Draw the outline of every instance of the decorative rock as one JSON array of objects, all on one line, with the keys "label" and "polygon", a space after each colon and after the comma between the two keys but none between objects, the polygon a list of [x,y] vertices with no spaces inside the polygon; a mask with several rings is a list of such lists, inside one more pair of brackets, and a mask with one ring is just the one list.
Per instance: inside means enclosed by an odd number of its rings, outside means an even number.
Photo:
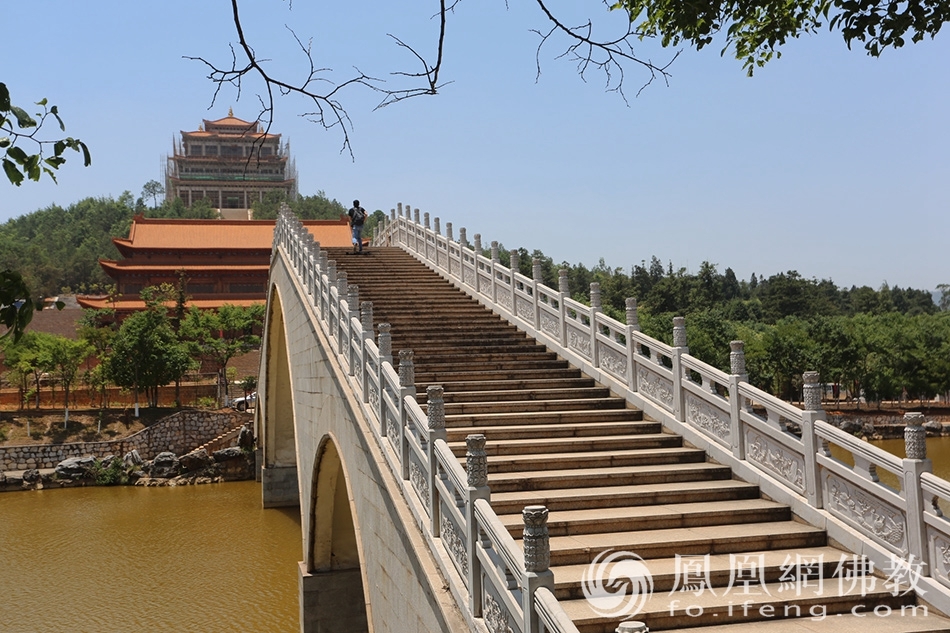
[{"label": "decorative rock", "polygon": [[123,458],[123,463],[128,467],[140,466],[144,463],[137,449],[133,449],[125,454]]},{"label": "decorative rock", "polygon": [[89,456],[84,457],[75,457],[64,460],[55,467],[56,474],[59,478],[75,480],[83,478],[87,476],[95,463],[95,458]]},{"label": "decorative rock", "polygon": [[165,479],[171,478],[178,475],[181,467],[178,457],[173,453],[167,451],[158,454],[151,463],[149,470],[149,476],[154,479],[158,478]]},{"label": "decorative rock", "polygon": [[22,478],[23,482],[32,484],[40,481],[41,477],[39,470],[35,469],[29,469],[22,474]]},{"label": "decorative rock", "polygon": [[944,426],[941,423],[934,420],[931,420],[924,423],[923,427],[927,432],[928,436],[929,435],[937,436],[942,435]]},{"label": "decorative rock", "polygon": [[234,447],[230,447],[213,452],[213,458],[215,462],[220,462],[233,459],[242,458],[244,457],[244,453],[240,448]]},{"label": "decorative rock", "polygon": [[204,448],[202,448],[184,455],[180,459],[180,464],[183,471],[188,472],[194,472],[206,469],[214,464],[214,460],[207,452]]},{"label": "decorative rock", "polygon": [[238,446],[242,449],[253,450],[255,441],[253,431],[248,427],[246,426],[241,428],[238,439]]}]

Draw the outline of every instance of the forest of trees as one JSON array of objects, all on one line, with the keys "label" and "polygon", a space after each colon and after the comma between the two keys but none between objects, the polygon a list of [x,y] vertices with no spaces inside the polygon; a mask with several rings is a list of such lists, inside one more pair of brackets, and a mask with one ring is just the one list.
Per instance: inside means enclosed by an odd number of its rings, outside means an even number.
[{"label": "forest of trees", "polygon": [[[863,394],[869,402],[902,398],[929,398],[950,392],[950,312],[938,308],[931,291],[887,286],[839,288],[830,280],[805,279],[794,270],[740,281],[730,267],[720,274],[715,264],[703,262],[695,274],[662,262],[656,257],[632,266],[629,271],[608,267],[603,260],[593,269],[565,262],[558,264],[541,252],[519,249],[520,273],[531,276],[533,257],[540,260],[544,284],[556,289],[559,269],[567,269],[573,298],[588,304],[590,282],[600,283],[604,312],[622,322],[625,318],[625,298],[637,298],[641,331],[668,344],[672,342],[672,317],[685,316],[690,354],[727,372],[731,340],[744,340],[750,383],[788,400],[800,399],[801,373],[817,369],[826,383],[838,383],[851,394]],[[511,258],[502,246],[501,262],[508,266]]]},{"label": "forest of trees", "polygon": [[[542,252],[519,249],[521,273],[531,276],[532,258],[540,259],[543,282],[556,289],[559,269],[567,269],[573,298],[588,303],[590,282],[600,283],[604,312],[623,321],[626,297],[638,299],[640,327],[646,334],[669,343],[672,338],[672,316],[685,316],[691,354],[727,371],[730,340],[744,340],[751,383],[791,401],[799,397],[802,372],[819,370],[825,382],[837,382],[850,393],[863,393],[869,401],[929,397],[950,392],[950,311],[940,309],[929,290],[883,286],[839,288],[831,279],[807,279],[794,271],[738,279],[731,267],[720,272],[715,264],[703,262],[695,273],[653,257],[625,269],[608,267],[602,259],[595,268],[564,262],[557,264]],[[110,238],[127,235],[134,213],[155,217],[207,217],[213,211],[199,207],[186,210],[179,200],[152,206],[126,192],[118,198],[89,198],[64,208],[55,205],[11,220],[0,226],[0,269],[18,269],[36,296],[106,291],[111,281],[96,263],[99,258],[118,258]],[[302,219],[335,219],[346,213],[346,206],[320,192],[288,203]],[[274,218],[283,199],[274,195],[255,205],[255,218]],[[369,217],[367,235],[385,215],[379,209]],[[509,253],[501,247],[502,264],[510,264]],[[941,286],[946,298],[950,287]]]}]

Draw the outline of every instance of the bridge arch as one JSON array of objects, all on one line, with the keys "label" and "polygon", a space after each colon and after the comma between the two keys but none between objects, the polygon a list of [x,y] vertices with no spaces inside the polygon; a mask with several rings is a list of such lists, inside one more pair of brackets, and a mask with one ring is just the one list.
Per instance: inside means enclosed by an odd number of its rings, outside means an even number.
[{"label": "bridge arch", "polygon": [[257,435],[263,439],[262,462],[263,507],[295,506],[299,504],[299,490],[297,478],[295,419],[295,410],[293,392],[293,380],[283,305],[280,293],[275,284],[271,289],[264,339],[264,375],[261,381],[258,408],[263,413],[262,432]]},{"label": "bridge arch", "polygon": [[370,605],[364,589],[365,568],[362,562],[362,551],[354,499],[345,463],[335,439],[328,433],[321,440],[315,461],[311,488],[309,534],[306,558],[306,573],[302,570],[304,591],[301,602],[308,605],[308,624],[322,631],[321,624],[328,626],[327,630],[353,631],[369,631]]}]

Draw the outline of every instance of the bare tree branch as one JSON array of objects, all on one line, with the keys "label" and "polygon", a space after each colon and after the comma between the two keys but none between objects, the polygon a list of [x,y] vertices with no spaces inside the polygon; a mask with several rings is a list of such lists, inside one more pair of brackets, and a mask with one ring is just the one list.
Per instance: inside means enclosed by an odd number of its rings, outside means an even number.
[{"label": "bare tree branch", "polygon": [[[408,51],[420,66],[419,70],[395,71],[392,76],[408,81],[409,86],[390,88],[382,85],[384,81],[369,75],[354,67],[353,77],[338,83],[325,76],[332,70],[315,64],[312,51],[312,40],[302,41],[290,26],[286,27],[309,63],[309,70],[303,78],[295,82],[285,81],[269,73],[263,65],[270,60],[258,58],[255,51],[246,38],[239,13],[239,0],[231,0],[232,17],[238,39],[237,46],[231,45],[231,65],[220,67],[202,57],[185,57],[205,64],[209,70],[208,78],[215,86],[210,108],[214,105],[223,87],[228,86],[235,88],[239,101],[246,78],[253,77],[263,82],[263,94],[257,95],[261,110],[258,119],[264,126],[264,134],[269,133],[274,117],[276,96],[299,95],[310,101],[314,108],[300,115],[328,130],[338,128],[343,137],[341,152],[347,152],[354,158],[350,135],[352,122],[340,99],[343,91],[360,86],[382,94],[376,110],[413,97],[436,94],[450,82],[439,80],[445,53],[448,13],[453,12],[462,0],[439,0],[439,10],[432,17],[439,21],[435,60],[431,63],[420,51],[392,33],[387,34],[399,47]],[[532,29],[540,38],[536,53],[537,79],[541,74],[541,51],[559,35],[568,36],[567,48],[556,59],[568,57],[577,62],[577,72],[585,83],[591,70],[605,74],[606,90],[619,93],[626,103],[624,91],[625,64],[631,63],[640,66],[649,73],[641,91],[659,77],[668,83],[670,75],[668,69],[679,53],[662,66],[635,55],[632,40],[644,36],[632,27],[629,14],[625,30],[620,37],[609,39],[594,38],[594,25],[590,20],[578,26],[568,26],[554,15],[544,0],[535,0],[551,25],[547,31]],[[604,0],[608,10],[612,5]]]},{"label": "bare tree branch", "polygon": [[[679,52],[675,53],[671,59],[664,64],[658,65],[648,59],[642,59],[635,54],[632,42],[634,38],[640,39],[645,36],[634,29],[628,12],[626,23],[626,33],[613,39],[599,40],[593,38],[593,23],[589,20],[584,24],[573,27],[567,26],[550,11],[544,0],[535,0],[552,25],[546,33],[536,29],[531,30],[541,38],[536,53],[537,79],[541,76],[541,50],[555,34],[567,35],[573,42],[557,58],[571,57],[576,62],[579,76],[586,82],[586,73],[592,68],[605,74],[605,90],[616,92],[627,102],[623,87],[625,77],[623,63],[628,62],[641,66],[649,73],[649,77],[638,91],[637,96],[659,76],[668,86],[670,75],[668,69],[678,56]],[[610,8],[610,3],[604,3]]]}]

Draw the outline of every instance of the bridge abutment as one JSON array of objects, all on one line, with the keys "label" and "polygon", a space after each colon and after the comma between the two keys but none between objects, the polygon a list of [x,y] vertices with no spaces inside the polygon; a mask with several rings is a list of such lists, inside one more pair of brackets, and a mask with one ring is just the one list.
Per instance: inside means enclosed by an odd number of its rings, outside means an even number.
[{"label": "bridge abutment", "polygon": [[296,466],[274,467],[264,466],[261,470],[261,476],[263,499],[263,508],[269,508],[299,506],[300,500]]},{"label": "bridge abutment", "polygon": [[367,614],[367,606],[363,601],[364,592],[360,568],[308,573],[305,561],[298,566],[298,578],[301,628],[303,633],[364,633],[368,631]]}]

